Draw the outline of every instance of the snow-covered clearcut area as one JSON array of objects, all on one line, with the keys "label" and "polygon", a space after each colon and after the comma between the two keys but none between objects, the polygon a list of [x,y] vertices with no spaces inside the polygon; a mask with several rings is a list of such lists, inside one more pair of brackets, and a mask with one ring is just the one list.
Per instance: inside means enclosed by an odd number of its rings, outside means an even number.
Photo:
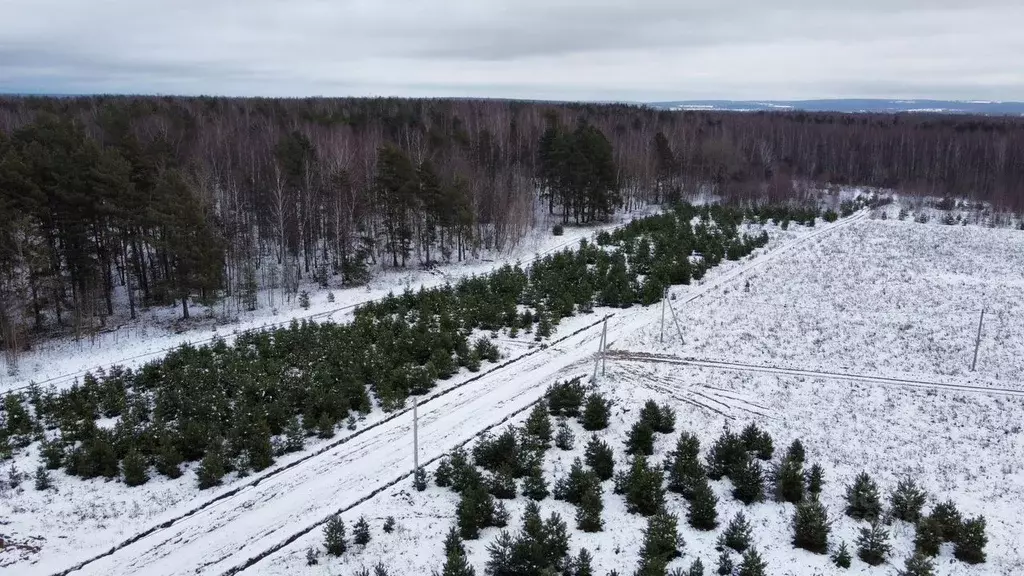
[{"label": "snow-covered clearcut area", "polygon": [[[681,306],[678,317],[687,338],[682,346],[675,340],[659,350],[687,357],[870,374],[898,375],[1024,389],[1024,233],[1018,230],[872,219],[843,228],[725,286],[695,306]],[[975,371],[971,371],[981,311],[985,310]],[[649,349],[650,334],[643,334],[637,349]]]},{"label": "snow-covered clearcut area", "polygon": [[[768,564],[768,573],[807,576],[841,573],[889,575],[899,568],[913,547],[914,527],[898,522],[891,526],[893,552],[887,564],[871,568],[856,558],[854,540],[862,524],[843,516],[845,488],[861,470],[869,472],[881,485],[884,501],[900,476],[909,472],[930,492],[926,512],[939,500],[953,499],[965,517],[986,516],[987,563],[972,566],[953,559],[951,544],[944,545],[935,567],[940,575],[1024,574],[1020,537],[1024,532],[1024,433],[1021,428],[1024,331],[1020,306],[1024,279],[1024,232],[869,218],[863,213],[813,228],[765,226],[772,241],[749,257],[715,267],[699,283],[672,288],[662,336],[662,305],[604,310],[563,320],[547,347],[537,346],[530,334],[498,337],[504,363],[474,375],[462,372],[420,400],[420,463],[430,463],[488,429],[518,422],[556,379],[591,374],[603,316],[609,314],[607,370],[597,386],[614,403],[610,428],[599,433],[615,450],[617,471],[626,468],[622,440],[648,397],[674,406],[677,422],[674,434],[656,435],[654,462],[660,462],[683,430],[699,436],[704,455],[726,425],[737,431],[752,421],[775,437],[776,463],[789,442],[799,437],[806,447],[808,460],[825,466],[824,503],[834,521],[830,544],[845,540],[854,556],[851,570],[841,572],[825,557],[794,549],[790,543],[793,506],[769,501],[744,507],[731,496],[730,480],[713,481],[721,527],[707,534],[686,526],[686,501],[670,493],[668,509],[679,516],[684,556],[669,567],[687,567],[698,556],[710,575],[716,562],[715,539],[735,512],[743,509],[754,527],[754,543]],[[350,574],[383,561],[392,576],[428,574],[442,565],[442,542],[454,519],[458,495],[432,484],[424,493],[412,489],[412,410],[387,414],[375,409],[351,431],[341,429],[332,440],[308,440],[304,452],[280,457],[272,468],[247,478],[225,477],[223,487],[197,491],[194,465],[185,467],[185,478],[173,481],[157,476],[137,489],[115,481],[73,479],[54,472],[55,491],[33,491],[30,477],[0,498],[0,532],[8,545],[0,553],[0,574],[51,575],[85,562],[74,574]],[[540,503],[544,516],[558,511],[571,529],[570,556],[584,546],[593,554],[595,574],[634,572],[647,520],[628,512],[609,481],[604,483],[604,531],[588,535],[575,529],[575,506],[549,498]],[[152,352],[203,338],[191,333],[138,339],[97,355],[73,343],[21,366],[42,380]],[[392,278],[349,293],[334,289],[335,303],[326,304],[326,291],[312,294],[313,307],[237,325],[239,330],[331,310],[405,287]],[[324,519],[340,509],[349,531],[350,547],[340,559],[322,554]],[[570,420],[577,441],[573,451],[549,450],[542,466],[549,483],[566,472],[591,436]],[[480,575],[498,529],[487,528],[479,540],[466,543],[469,559]],[[373,538],[365,548],[351,544],[351,526],[360,515],[369,519]],[[23,474],[36,469],[38,445],[12,463]],[[510,261],[578,240],[568,236],[549,239]],[[508,501],[510,531],[518,531],[525,498]],[[976,373],[970,371],[981,308],[986,308]],[[447,276],[491,270],[501,261],[453,268]],[[381,526],[388,515],[396,518],[397,530],[385,535]],[[310,547],[321,550],[317,566],[306,566]],[[3,385],[23,386],[25,372]]]},{"label": "snow-covered clearcut area", "polygon": [[[681,344],[669,314],[662,337],[657,306],[623,313],[647,317],[634,332],[610,330],[607,374],[599,379],[599,390],[614,401],[611,428],[598,434],[615,448],[617,470],[627,462],[621,442],[646,398],[675,406],[678,431],[691,431],[701,439],[703,455],[726,426],[736,431],[752,421],[775,437],[777,463],[782,447],[798,437],[807,449],[807,463],[818,462],[826,469],[822,500],[834,522],[829,545],[845,541],[854,556],[850,570],[837,569],[828,559],[791,546],[793,505],[768,501],[745,507],[730,496],[730,480],[711,482],[719,501],[719,529],[709,535],[685,525],[686,501],[669,493],[669,509],[680,517],[679,531],[685,541],[684,556],[669,566],[685,568],[700,557],[708,574],[715,572],[717,535],[736,511],[744,510],[754,527],[754,544],[768,563],[768,573],[801,576],[836,574],[894,574],[913,550],[915,527],[897,520],[889,529],[893,550],[885,564],[873,568],[856,558],[855,541],[865,523],[844,516],[846,488],[861,471],[868,471],[880,486],[884,503],[900,478],[911,475],[928,491],[926,513],[940,501],[953,500],[966,518],[984,514],[988,539],[985,564],[971,565],[954,559],[951,544],[944,544],[934,566],[939,575],[1014,575],[1024,573],[1021,539],[1024,530],[1024,430],[1019,422],[1024,404],[1020,383],[1022,346],[1020,298],[1024,233],[1008,230],[865,218],[798,243],[788,242],[731,270],[715,271],[720,282],[671,290],[685,341]],[[362,515],[369,520],[373,539],[366,547],[352,546],[341,559],[323,555],[323,532],[318,528],[247,569],[254,574],[347,574],[383,561],[392,574],[425,574],[441,568],[444,537],[454,522],[459,495],[431,484],[424,493],[413,490],[410,479],[341,514],[349,528]],[[575,529],[575,506],[548,498],[540,504],[544,516],[557,511],[571,529],[570,557],[585,547],[593,554],[595,573],[632,574],[636,567],[646,520],[626,512],[622,496],[613,495],[610,481],[603,484],[605,531],[591,535]],[[543,468],[549,483],[566,474],[573,459],[580,456],[589,434],[570,421],[577,440],[574,451],[549,450]],[[481,574],[499,529],[487,528],[479,540],[466,543],[469,561]],[[976,373],[969,370],[981,307],[987,308]],[[508,530],[517,532],[526,498],[505,502],[511,514]],[[677,435],[656,436],[655,462],[673,448]],[[737,362],[701,366],[687,360],[699,347],[701,354]],[[391,535],[380,530],[386,517],[393,516],[398,527]],[[591,373],[585,360],[561,376]],[[321,552],[316,566],[305,565],[309,547]]]},{"label": "snow-covered clearcut area", "polygon": [[[878,484],[884,504],[900,478],[910,473],[929,494],[925,513],[938,502],[953,499],[964,516],[985,515],[989,540],[985,564],[971,565],[953,559],[952,546],[945,543],[935,561],[937,575],[1012,575],[1024,572],[1019,536],[1024,530],[1024,466],[1024,439],[1018,423],[1024,400],[979,394],[889,388],[827,379],[755,374],[739,374],[699,368],[682,370],[672,364],[610,357],[604,377],[599,377],[597,391],[613,402],[610,427],[594,434],[614,448],[616,472],[629,468],[624,441],[648,398],[676,408],[676,432],[655,435],[654,464],[664,461],[683,431],[700,438],[703,458],[726,427],[738,433],[747,423],[754,423],[774,437],[776,465],[793,439],[800,439],[806,450],[806,465],[821,464],[826,474],[821,499],[832,521],[829,545],[846,543],[853,557],[851,569],[839,570],[826,555],[814,554],[791,546],[794,505],[771,500],[746,506],[733,498],[731,480],[710,481],[717,500],[718,529],[702,532],[687,525],[688,503],[678,494],[666,492],[666,509],[679,518],[678,531],[685,543],[682,556],[668,567],[686,569],[699,557],[707,574],[714,574],[719,554],[714,545],[730,519],[742,510],[753,527],[752,544],[768,564],[767,574],[806,576],[836,574],[891,575],[914,550],[915,527],[899,520],[888,527],[892,552],[887,563],[874,568],[857,559],[855,541],[866,523],[844,516],[846,487],[860,471],[868,471]],[[410,479],[341,514],[350,535],[349,549],[340,559],[323,554],[323,530],[314,530],[247,571],[268,576],[303,574],[350,574],[381,562],[395,575],[428,574],[441,568],[444,537],[454,522],[459,495],[432,482],[424,492],[415,492]],[[592,554],[594,574],[634,574],[648,520],[627,512],[624,497],[613,493],[613,481],[602,482],[604,531],[590,534],[576,529],[576,506],[550,497],[539,502],[543,518],[556,511],[570,528],[570,557],[584,547]],[[574,459],[582,458],[590,436],[575,419],[567,419],[576,439],[573,450],[548,449],[542,467],[550,489],[556,480],[567,475]],[[501,530],[487,527],[477,541],[465,541],[469,561],[480,575],[489,557],[487,549]],[[351,528],[362,515],[371,525],[371,542],[364,547],[351,544]],[[527,498],[502,501],[511,513],[508,531],[518,532]],[[307,549],[320,550],[317,566],[307,566]],[[394,517],[397,529],[389,535],[381,529],[387,517]],[[522,426],[525,412],[508,426]],[[581,366],[574,374],[590,373]]]}]

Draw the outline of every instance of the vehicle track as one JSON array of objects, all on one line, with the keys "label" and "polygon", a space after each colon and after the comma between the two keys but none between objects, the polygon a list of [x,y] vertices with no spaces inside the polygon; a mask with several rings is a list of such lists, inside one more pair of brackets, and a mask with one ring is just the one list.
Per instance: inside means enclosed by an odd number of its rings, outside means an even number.
[{"label": "vehicle track", "polygon": [[682,357],[665,354],[657,354],[624,350],[608,351],[608,359],[612,361],[666,363],[706,368],[745,372],[751,372],[854,381],[875,384],[895,385],[904,387],[977,394],[1024,397],[1024,390],[963,384],[955,384],[921,380],[828,371],[802,369],[745,363]]}]

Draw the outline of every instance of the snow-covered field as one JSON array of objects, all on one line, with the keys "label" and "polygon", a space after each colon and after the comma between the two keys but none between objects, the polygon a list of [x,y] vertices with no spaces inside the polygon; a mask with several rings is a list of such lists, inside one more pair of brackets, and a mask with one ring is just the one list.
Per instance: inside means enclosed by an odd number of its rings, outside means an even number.
[{"label": "snow-covered field", "polygon": [[[1024,256],[1024,232],[864,219],[720,273],[715,284],[675,289],[673,301],[687,342],[681,346],[669,316],[661,345],[657,309],[624,313],[647,317],[636,331],[614,331],[608,339],[623,355],[609,358],[607,378],[600,379],[600,388],[617,402],[612,429],[601,434],[621,438],[646,398],[672,402],[678,410],[678,427],[698,434],[705,451],[726,425],[738,428],[752,420],[773,434],[778,450],[797,437],[806,444],[809,460],[826,468],[825,502],[834,521],[832,542],[846,541],[853,548],[859,525],[842,515],[845,487],[862,470],[873,474],[886,497],[902,474],[913,473],[930,493],[929,508],[938,500],[953,499],[966,516],[985,515],[989,539],[987,564],[972,567],[954,560],[948,544],[936,563],[938,575],[1015,575],[1024,573],[1024,432],[1020,423],[1024,397],[995,389],[1020,389],[1024,341],[1020,310]],[[305,549],[322,544],[322,532],[315,530],[248,569],[255,574],[347,574],[382,561],[397,575],[425,574],[440,567],[441,542],[452,523],[457,496],[434,486],[419,494],[405,482],[342,514],[349,526],[362,514],[369,519],[375,539],[363,550],[356,546],[342,559],[321,558],[318,566],[305,567]],[[775,575],[808,576],[840,573],[827,558],[796,550],[790,544],[792,506],[766,502],[746,509],[755,527],[755,542]],[[643,519],[625,513],[621,497],[611,494],[610,482],[605,491],[605,519],[615,527],[597,535],[573,532],[572,555],[582,546],[594,553],[596,573],[633,573],[642,541]],[[867,375],[870,381],[685,366],[651,356],[650,352],[723,358],[756,364]],[[893,574],[912,550],[913,527],[898,522],[891,528],[894,550],[889,563],[873,569],[855,558],[850,574]],[[686,566],[698,556],[710,571],[715,562],[714,536],[697,532],[681,523],[687,554],[671,566]],[[551,450],[544,467],[550,479],[562,475],[582,449],[583,431],[574,424],[578,445],[572,454]],[[981,304],[988,306],[976,376],[968,371]],[[721,520],[744,507],[729,496],[729,481],[715,482]],[[470,559],[480,573],[486,560],[486,546],[499,531],[489,528],[480,540],[469,545]],[[542,512],[558,511],[572,528],[574,507],[547,499]],[[928,382],[987,385],[994,391],[927,387]],[[516,530],[525,503],[521,497],[511,505],[511,529]],[[885,381],[908,374],[923,382],[918,388]],[[387,516],[395,516],[399,529],[389,536],[379,529]],[[675,436],[658,438],[656,458],[672,447]],[[686,503],[670,495],[673,511],[683,516]],[[630,359],[629,350],[649,355]]]},{"label": "snow-covered field", "polygon": [[[681,346],[676,336],[659,350],[696,358],[751,362],[767,365],[836,370],[870,374],[900,375],[1024,388],[1024,231],[882,220],[867,220],[840,229],[722,287],[698,304],[676,307],[686,342]],[[970,372],[981,309],[985,311],[976,371]],[[647,347],[649,333],[637,337]]]},{"label": "snow-covered field", "polygon": [[[680,343],[670,315],[666,319],[664,344],[659,343],[660,306],[607,311],[562,322],[554,338],[563,338],[609,312],[609,343],[624,355],[608,359],[608,373],[600,385],[617,401],[612,436],[633,422],[639,404],[649,397],[675,403],[679,428],[697,433],[706,447],[727,422],[736,427],[753,420],[773,434],[778,449],[797,436],[807,445],[809,459],[826,466],[825,503],[837,519],[845,483],[865,468],[888,490],[899,473],[912,470],[933,494],[955,500],[966,514],[986,514],[990,539],[988,564],[967,569],[944,548],[939,575],[1024,574],[1024,557],[1017,543],[1024,530],[1024,434],[1019,423],[1024,399],[996,391],[1019,387],[1024,370],[1024,232],[871,219],[860,216],[813,228],[770,229],[771,244],[742,262],[729,262],[711,271],[702,283],[671,290],[685,342]],[[383,559],[396,575],[427,574],[439,565],[439,549],[455,510],[455,495],[435,487],[418,494],[401,475],[411,468],[409,412],[370,428],[384,417],[377,410],[357,427],[367,431],[355,438],[310,457],[310,450],[278,461],[273,470],[304,460],[257,483],[266,474],[229,482],[217,492],[197,492],[191,479],[156,481],[134,490],[117,483],[58,479],[59,493],[38,494],[26,480],[23,492],[10,491],[0,501],[0,532],[42,550],[23,554],[29,562],[0,565],[0,574],[48,575],[95,556],[135,533],[181,517],[82,569],[80,574],[222,574],[259,557],[246,574],[348,574]],[[528,349],[529,337],[498,339],[506,356],[535,353],[421,406],[421,461],[429,461],[531,404],[555,378],[590,372],[600,331],[596,326],[544,349]],[[770,573],[803,576],[836,573],[826,559],[793,550],[787,539],[791,508],[763,503],[750,509],[757,546],[769,561]],[[644,521],[625,513],[621,498],[606,488],[604,518],[616,528],[597,535],[573,534],[573,551],[584,545],[594,554],[597,573],[634,571]],[[366,550],[306,568],[305,549],[322,541],[319,521],[341,508],[348,525],[362,514],[371,521],[374,539]],[[765,366],[853,373],[879,377],[866,381],[681,365],[666,356],[727,360]],[[138,342],[120,351],[72,355],[50,373],[61,374],[117,360],[149,345],[154,351],[200,335],[164,335],[171,343]],[[907,376],[926,382],[973,383],[991,387],[993,394],[887,385],[883,378]],[[695,555],[713,567],[713,536],[699,535],[682,524],[688,565]],[[375,288],[335,294],[337,307],[405,287],[375,284]],[[727,520],[739,507],[723,482],[715,483],[721,519]],[[969,372],[978,314],[987,305],[977,374]],[[896,527],[895,563],[901,567],[912,537],[911,527]],[[553,450],[546,465],[550,474],[566,470],[574,455]],[[471,559],[481,574],[491,530],[471,547]],[[313,295],[314,309],[293,309],[294,316],[329,312],[325,292]],[[832,534],[852,544],[856,531],[851,520],[839,519]],[[483,262],[450,270],[448,275],[486,271],[503,262]],[[572,507],[546,500],[543,512],[557,511],[574,527]],[[567,234],[512,260],[578,241]],[[852,574],[891,574],[893,565],[870,569],[855,559]],[[398,519],[399,530],[387,536],[379,528],[388,514]],[[658,455],[666,452],[676,435],[659,438]],[[516,502],[510,527],[517,528],[523,501]],[[628,358],[629,351],[667,355]],[[586,438],[577,427],[577,453]]]},{"label": "snow-covered field", "polygon": [[[737,430],[751,421],[774,436],[777,462],[790,442],[799,437],[806,447],[808,463],[819,462],[827,470],[823,498],[833,523],[830,542],[846,541],[852,551],[861,524],[843,515],[845,487],[862,470],[870,471],[886,497],[902,473],[913,473],[932,496],[926,510],[938,499],[953,499],[966,515],[985,514],[990,538],[987,564],[970,567],[953,559],[949,544],[936,561],[938,575],[1012,575],[1024,572],[1024,560],[1019,549],[1019,535],[1024,529],[1024,436],[1018,423],[1024,400],[851,385],[844,382],[766,375],[742,376],[710,370],[679,371],[670,365],[632,361],[612,361],[598,389],[615,403],[610,428],[597,434],[615,449],[617,470],[627,462],[622,443],[647,398],[676,406],[677,433],[656,436],[654,462],[661,461],[684,429],[699,436],[704,453],[727,425]],[[396,575],[428,574],[441,566],[442,541],[452,523],[458,495],[432,485],[424,492],[416,492],[405,481],[341,515],[349,527],[362,515],[370,522],[373,539],[364,549],[353,545],[342,559],[321,554],[318,566],[306,567],[306,548],[322,546],[323,532],[317,529],[249,569],[251,573],[272,576],[300,574],[352,574],[357,568],[383,562]],[[898,521],[890,529],[893,553],[888,564],[872,568],[855,558],[850,571],[838,571],[828,559],[790,546],[793,505],[766,502],[747,507],[733,499],[728,479],[711,483],[718,498],[719,530],[699,532],[685,524],[687,504],[680,496],[668,493],[668,510],[680,517],[679,530],[685,541],[684,556],[669,567],[686,567],[699,556],[710,574],[716,562],[715,540],[735,513],[743,510],[754,527],[753,543],[768,563],[768,574],[803,576],[834,574],[891,575],[913,549],[914,528]],[[595,574],[635,572],[646,520],[626,512],[623,497],[612,493],[612,481],[604,482],[604,532],[593,534],[572,530],[571,556],[584,546],[594,555]],[[566,474],[574,458],[582,457],[588,435],[576,421],[569,421],[577,439],[574,451],[548,450],[543,469],[549,482]],[[470,560],[480,574],[487,558],[486,547],[500,531],[489,527],[476,542],[466,543]],[[543,516],[555,511],[574,529],[575,506],[549,498],[540,503]],[[509,530],[518,530],[525,498],[505,502],[512,514]],[[380,529],[386,517],[393,515],[399,528],[390,536]],[[525,413],[511,423],[522,424]]]}]

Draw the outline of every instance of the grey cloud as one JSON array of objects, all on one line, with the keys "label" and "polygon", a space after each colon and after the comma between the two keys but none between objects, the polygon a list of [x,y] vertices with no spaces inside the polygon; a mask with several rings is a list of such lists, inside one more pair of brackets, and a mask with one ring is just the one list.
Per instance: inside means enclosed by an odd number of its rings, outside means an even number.
[{"label": "grey cloud", "polygon": [[1016,59],[1024,50],[1024,38],[1015,25],[1024,19],[1024,7],[1016,0],[981,0],[968,4],[951,0],[866,0],[837,7],[818,0],[722,0],[717,2],[577,0],[247,0],[114,0],[86,4],[71,0],[8,0],[0,27],[0,91],[37,91],[40,86],[61,86],[71,92],[111,91],[292,95],[386,94],[650,100],[685,98],[787,98],[841,96],[928,96],[1024,99],[1024,75]]}]

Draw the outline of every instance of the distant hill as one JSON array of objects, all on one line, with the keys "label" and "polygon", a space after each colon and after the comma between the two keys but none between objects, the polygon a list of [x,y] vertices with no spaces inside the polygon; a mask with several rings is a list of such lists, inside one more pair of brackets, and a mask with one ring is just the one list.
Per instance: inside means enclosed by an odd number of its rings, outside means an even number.
[{"label": "distant hill", "polygon": [[726,100],[692,100],[648,103],[652,107],[669,110],[711,110],[734,111],[789,111],[871,113],[889,113],[906,112],[1024,116],[1024,102],[962,101],[928,100],[839,99],[821,99],[815,100],[746,101]]}]

